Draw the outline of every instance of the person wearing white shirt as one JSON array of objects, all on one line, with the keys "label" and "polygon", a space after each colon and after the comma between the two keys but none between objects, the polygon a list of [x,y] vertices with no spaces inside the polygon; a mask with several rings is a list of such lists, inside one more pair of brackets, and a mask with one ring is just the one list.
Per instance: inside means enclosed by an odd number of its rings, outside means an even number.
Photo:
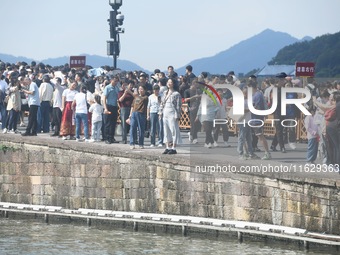
[{"label": "person wearing white shirt", "polygon": [[53,86],[51,85],[49,76],[45,75],[43,78],[43,82],[40,86],[39,88],[40,104],[41,102],[40,111],[40,115],[41,119],[40,119],[38,114],[38,132],[41,132],[41,130],[45,133],[49,133],[50,119],[50,115],[51,103],[53,96]]},{"label": "person wearing white shirt", "polygon": [[64,90],[62,96],[62,108],[61,106],[62,114],[62,119],[61,123],[60,134],[63,138],[65,140],[70,139],[74,139],[75,131],[75,123],[73,122],[74,118],[74,112],[72,108],[72,104],[76,94],[79,93],[76,89],[77,87],[77,82],[70,80],[70,84],[69,88]]},{"label": "person wearing white shirt", "polygon": [[76,94],[74,98],[74,100],[72,104],[72,108],[75,109],[76,130],[76,141],[80,141],[81,122],[83,124],[84,130],[85,142],[89,142],[89,134],[88,129],[89,131],[88,118],[88,113],[86,95],[87,91],[85,85],[80,86],[80,93]]},{"label": "person wearing white shirt", "polygon": [[27,76],[24,80],[24,84],[28,87],[28,90],[23,90],[24,93],[28,95],[29,115],[28,120],[28,124],[26,128],[26,132],[21,135],[24,136],[36,136],[37,134],[37,114],[40,104],[39,93],[39,89],[36,83],[32,82],[33,81],[29,78]]},{"label": "person wearing white shirt", "polygon": [[54,126],[54,133],[50,136],[58,136],[60,135],[60,131],[62,114],[62,94],[64,90],[64,88],[61,84],[61,78],[57,77],[56,80],[56,82],[54,86],[53,99],[53,109],[52,113]]},{"label": "person wearing white shirt", "polygon": [[100,140],[100,134],[102,126],[102,116],[104,109],[102,105],[101,104],[101,97],[98,95],[96,95],[95,98],[95,103],[90,106],[89,111],[91,114],[92,112],[92,127],[91,138],[90,142],[99,142]]}]

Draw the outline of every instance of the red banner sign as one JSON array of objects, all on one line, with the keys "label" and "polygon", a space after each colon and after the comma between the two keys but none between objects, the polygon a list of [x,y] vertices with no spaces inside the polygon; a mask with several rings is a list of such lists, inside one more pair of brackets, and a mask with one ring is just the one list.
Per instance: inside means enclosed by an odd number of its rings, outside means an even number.
[{"label": "red banner sign", "polygon": [[84,68],[86,65],[86,56],[70,56],[70,68]]},{"label": "red banner sign", "polygon": [[313,62],[296,62],[295,75],[295,76],[300,77],[314,77],[315,69],[315,63]]}]

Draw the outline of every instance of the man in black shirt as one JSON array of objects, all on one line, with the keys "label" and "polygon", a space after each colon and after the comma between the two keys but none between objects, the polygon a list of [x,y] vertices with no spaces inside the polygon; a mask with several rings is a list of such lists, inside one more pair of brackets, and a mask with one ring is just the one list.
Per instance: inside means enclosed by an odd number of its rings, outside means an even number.
[{"label": "man in black shirt", "polygon": [[199,121],[195,121],[197,116],[198,109],[201,101],[201,94],[197,87],[197,84],[194,80],[191,84],[190,88],[184,91],[184,102],[188,104],[189,108],[190,120],[191,129],[190,130],[190,135],[189,140],[194,144],[198,143],[197,139],[197,135],[198,131],[200,131],[201,127],[201,123]]}]

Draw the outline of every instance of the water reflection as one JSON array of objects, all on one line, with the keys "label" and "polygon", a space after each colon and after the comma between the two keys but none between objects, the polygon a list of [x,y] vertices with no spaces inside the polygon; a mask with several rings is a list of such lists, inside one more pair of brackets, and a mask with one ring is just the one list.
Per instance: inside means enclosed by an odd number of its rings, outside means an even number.
[{"label": "water reflection", "polygon": [[[105,230],[83,226],[77,226],[70,224],[45,224],[39,221],[25,220],[17,220],[0,218],[0,254],[23,254],[27,255],[48,254],[90,254],[96,255],[111,254],[115,255],[148,254],[175,254],[198,255],[224,254],[243,255],[252,254],[271,255],[282,254],[295,255],[306,254],[306,252],[295,244],[293,245],[287,245],[283,244],[271,246],[266,245],[263,241],[259,242],[247,242],[240,244],[235,240],[219,240],[189,237],[182,237],[178,235],[168,235],[156,233],[134,232],[120,229],[116,230]],[[308,254],[336,254],[333,248],[333,253],[329,253],[330,247],[326,247],[318,252],[309,251]]]}]

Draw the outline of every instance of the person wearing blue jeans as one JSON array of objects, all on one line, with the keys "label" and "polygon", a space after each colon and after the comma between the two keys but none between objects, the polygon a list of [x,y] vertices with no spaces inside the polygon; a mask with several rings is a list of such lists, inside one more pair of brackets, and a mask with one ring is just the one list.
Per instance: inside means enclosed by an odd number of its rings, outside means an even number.
[{"label": "person wearing blue jeans", "polygon": [[89,140],[88,125],[88,114],[82,113],[76,113],[76,139],[78,140],[80,139],[81,125],[82,124],[83,124],[84,130],[85,141]]},{"label": "person wearing blue jeans", "polygon": [[143,84],[138,87],[138,95],[136,95],[133,101],[130,116],[130,145],[131,149],[135,149],[135,146],[134,141],[136,141],[137,133],[137,128],[139,136],[138,139],[139,144],[139,148],[142,149],[144,148],[144,134],[146,123],[148,99],[148,97],[146,94],[146,88]]},{"label": "person wearing blue jeans", "polygon": [[120,108],[120,117],[122,129],[122,143],[125,144],[127,143],[127,136],[129,129],[129,124],[126,123],[126,121],[129,117],[131,110],[131,105],[134,99],[132,90],[135,84],[135,82],[134,81],[130,81],[127,83],[123,82],[122,86],[122,90],[118,93],[118,101]]},{"label": "person wearing blue jeans", "polygon": [[[239,154],[240,159],[246,159],[248,155],[250,155],[249,156],[254,154],[252,144],[252,134],[251,129],[246,122],[244,126],[243,124],[238,124],[238,145],[237,150]],[[247,145],[248,153],[244,153],[244,147],[245,143]]]},{"label": "person wearing blue jeans", "polygon": [[314,116],[315,118],[315,113],[316,109],[314,107],[309,110],[312,115],[310,115],[306,116],[305,120],[304,120],[307,133],[308,144],[307,149],[307,163],[312,164],[313,164],[317,157],[318,149],[318,124],[317,126]]},{"label": "person wearing blue jeans", "polygon": [[160,89],[159,85],[155,85],[153,88],[154,92],[153,94],[149,96],[148,100],[147,113],[147,118],[150,122],[150,126],[151,130],[150,134],[151,136],[151,143],[150,147],[154,147],[156,144],[156,135],[157,133],[159,138],[158,141],[158,146],[162,146],[163,142],[163,136],[161,126],[162,123],[160,119],[158,114],[161,101],[161,99],[159,93]]},{"label": "person wearing blue jeans", "polygon": [[80,87],[80,93],[76,94],[74,98],[74,100],[72,104],[72,108],[75,108],[76,128],[76,140],[80,142],[81,123],[83,124],[84,128],[84,130],[85,142],[89,142],[89,136],[88,113],[86,95],[87,91],[85,85]]},{"label": "person wearing blue jeans", "polygon": [[6,127],[7,116],[7,112],[5,103],[0,103],[0,109],[1,117],[2,129],[5,129]]}]

